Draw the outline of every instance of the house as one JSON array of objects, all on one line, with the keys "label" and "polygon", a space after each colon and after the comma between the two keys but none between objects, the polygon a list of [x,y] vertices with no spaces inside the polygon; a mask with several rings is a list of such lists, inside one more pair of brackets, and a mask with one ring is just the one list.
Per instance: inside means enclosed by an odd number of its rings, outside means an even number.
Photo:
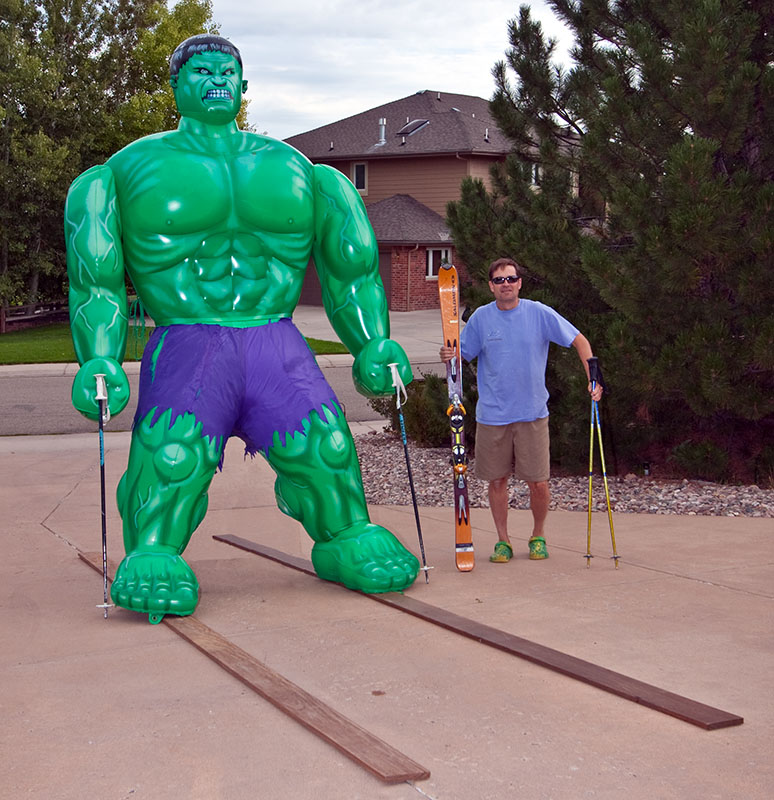
[{"label": "house", "polygon": [[[489,182],[489,168],[494,162],[503,161],[511,147],[490,116],[488,100],[478,97],[425,90],[285,140],[314,162],[333,166],[349,177],[362,196],[379,245],[380,269],[391,311],[409,311],[438,307],[437,274],[441,263],[452,262],[465,271],[456,256],[453,242],[445,221],[447,202],[459,199],[462,178],[473,177]],[[319,305],[322,295],[314,272],[309,271],[300,302]]]}]

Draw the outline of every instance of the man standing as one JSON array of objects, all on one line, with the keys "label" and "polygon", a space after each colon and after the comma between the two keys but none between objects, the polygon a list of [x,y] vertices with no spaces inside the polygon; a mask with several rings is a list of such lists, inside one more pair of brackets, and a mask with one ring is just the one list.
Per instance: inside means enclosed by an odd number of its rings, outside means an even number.
[{"label": "man standing", "polygon": [[106,374],[109,412],[118,414],[129,400],[128,381],[121,366],[128,332],[125,270],[157,326],[144,355],[128,468],[117,489],[126,553],[113,581],[112,598],[117,605],[148,614],[191,614],[198,603],[198,581],[181,554],[206,512],[208,488],[230,435],[242,438],[249,453],[261,452],[277,474],[275,489],[280,509],[300,521],[315,542],[311,558],[319,576],[369,593],[402,590],[414,581],[420,564],[389,531],[369,521],[353,439],[336,398],[291,319],[311,255],[320,278],[326,312],[339,337],[354,356],[353,378],[360,393],[377,397],[393,393],[389,364],[397,361],[403,382],[411,381],[411,369],[402,347],[389,338],[389,322],[374,236],[358,192],[338,170],[312,163],[283,142],[240,130],[235,123],[245,88],[240,53],[226,38],[199,34],[181,43],[170,60],[170,81],[181,118],[178,129],[140,138],[75,180],[69,192],[65,214],[72,334],[81,367],[73,383],[73,403],[80,412],[96,420],[95,374]]},{"label": "man standing", "polygon": [[[475,310],[460,336],[461,355],[468,361],[478,357],[478,389],[475,475],[488,483],[489,502],[498,537],[491,562],[508,562],[514,553],[507,529],[508,509],[508,482],[511,471],[528,485],[533,523],[528,556],[534,560],[548,558],[544,528],[550,500],[549,484],[550,462],[547,393],[545,375],[549,343],[575,348],[588,376],[588,360],[593,354],[589,342],[574,326],[551,308],[541,303],[520,298],[521,278],[519,267],[513,259],[501,258],[492,263],[489,270],[489,287],[496,300]],[[440,351],[441,361],[452,359],[454,348],[443,346]],[[589,382],[589,391],[595,400],[601,399],[602,389],[598,384],[593,391]]]}]

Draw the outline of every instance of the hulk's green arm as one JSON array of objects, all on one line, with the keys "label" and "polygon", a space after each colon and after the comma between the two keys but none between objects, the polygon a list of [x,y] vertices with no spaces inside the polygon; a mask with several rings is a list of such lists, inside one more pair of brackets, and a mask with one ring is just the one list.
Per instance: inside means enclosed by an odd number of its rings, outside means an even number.
[{"label": "hulk's green arm", "polygon": [[378,270],[378,248],[362,199],[352,184],[338,170],[324,165],[314,165],[315,193],[315,239],[313,257],[320,280],[324,307],[334,330],[353,355],[357,356],[368,341],[389,338],[389,319],[385,294]]},{"label": "hulk's green arm", "polygon": [[72,336],[78,361],[81,365],[96,357],[111,358],[120,363],[125,355],[127,332],[127,299],[124,278],[124,265],[114,176],[109,167],[103,165],[91,168],[76,179],[69,190],[65,208],[65,233],[69,282],[69,302]]}]

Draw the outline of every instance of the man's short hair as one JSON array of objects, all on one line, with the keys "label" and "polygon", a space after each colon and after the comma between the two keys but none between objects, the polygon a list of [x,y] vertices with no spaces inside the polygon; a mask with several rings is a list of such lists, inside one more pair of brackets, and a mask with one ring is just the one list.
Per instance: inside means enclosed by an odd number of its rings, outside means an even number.
[{"label": "man's short hair", "polygon": [[215,51],[223,52],[232,55],[242,68],[242,61],[240,52],[231,42],[224,38],[213,34],[199,34],[190,37],[179,44],[173,53],[170,60],[170,77],[176,77],[180,69],[192,56],[202,52]]},{"label": "man's short hair", "polygon": [[507,266],[513,266],[516,272],[517,277],[522,277],[520,267],[514,259],[506,258],[501,258],[492,262],[489,268],[488,278],[490,281],[496,271]]}]

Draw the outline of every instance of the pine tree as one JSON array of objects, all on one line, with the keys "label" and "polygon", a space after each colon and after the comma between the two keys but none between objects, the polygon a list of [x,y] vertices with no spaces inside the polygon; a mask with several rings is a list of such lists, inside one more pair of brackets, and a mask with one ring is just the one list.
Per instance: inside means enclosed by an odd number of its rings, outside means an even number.
[{"label": "pine tree", "polygon": [[[615,393],[605,405],[616,434],[616,451],[625,467],[646,460],[702,477],[761,478],[774,471],[774,450],[764,447],[774,431],[774,285],[771,212],[774,207],[774,62],[771,37],[774,6],[750,0],[554,0],[549,4],[574,35],[573,66],[567,70],[555,63],[555,48],[525,6],[510,26],[510,50],[493,71],[497,87],[491,110],[513,144],[513,154],[494,175],[491,193],[469,182],[460,203],[449,209],[449,222],[463,256],[510,254],[524,264],[533,280],[531,295],[548,301],[589,335]],[[552,411],[562,414],[559,443],[577,454],[582,438],[561,435],[581,397],[578,381]],[[495,217],[494,235],[478,243],[466,220]],[[559,374],[571,365],[564,359],[558,360]]]}]

